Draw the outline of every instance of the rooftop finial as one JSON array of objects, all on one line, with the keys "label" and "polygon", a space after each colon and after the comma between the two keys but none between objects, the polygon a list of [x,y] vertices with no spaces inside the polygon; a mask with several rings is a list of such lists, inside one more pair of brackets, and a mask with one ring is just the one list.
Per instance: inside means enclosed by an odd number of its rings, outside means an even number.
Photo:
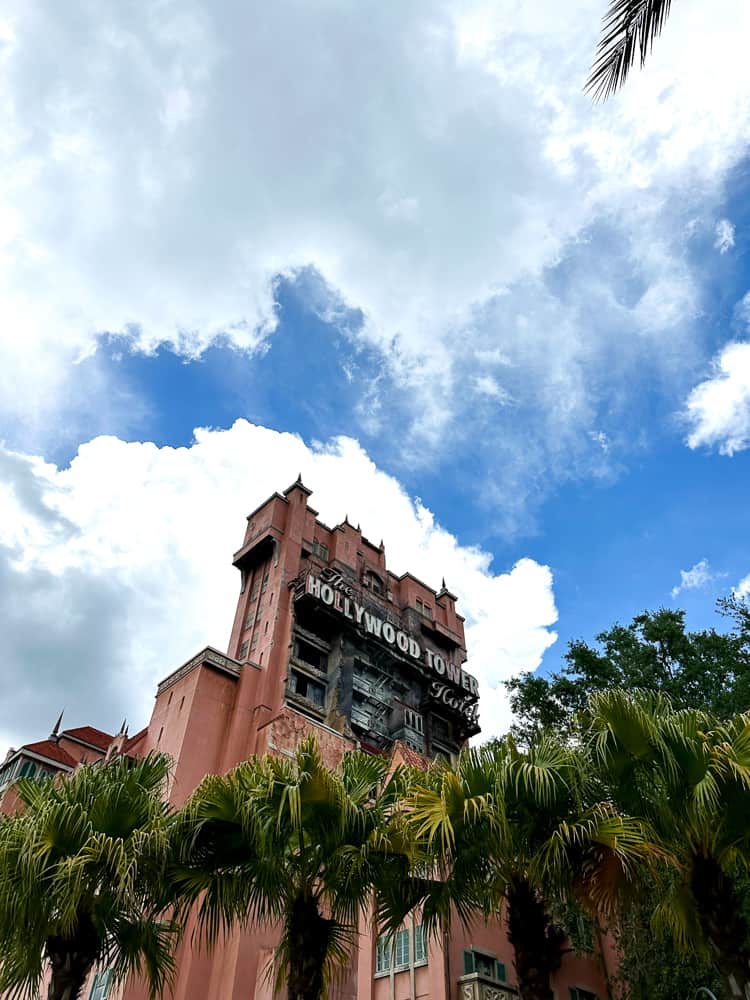
[{"label": "rooftop finial", "polygon": [[60,714],[54,726],[50,735],[50,739],[54,739],[58,738],[60,728],[64,713],[64,709]]},{"label": "rooftop finial", "polygon": [[442,589],[445,590],[447,589],[446,584],[445,577],[443,577],[442,580]]},{"label": "rooftop finial", "polygon": [[123,736],[127,734],[127,718],[124,718],[119,731],[118,736]]}]

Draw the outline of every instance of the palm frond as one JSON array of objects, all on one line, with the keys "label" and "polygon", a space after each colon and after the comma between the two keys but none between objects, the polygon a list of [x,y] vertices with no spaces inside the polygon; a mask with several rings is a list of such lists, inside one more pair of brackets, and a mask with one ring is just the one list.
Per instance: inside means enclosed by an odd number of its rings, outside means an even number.
[{"label": "palm frond", "polygon": [[[42,782],[25,779],[17,784],[23,811],[0,822],[0,991],[36,990],[43,972],[45,951],[61,949],[86,954],[93,963],[106,956],[124,955],[129,943],[118,936],[132,926],[148,927],[152,913],[162,908],[169,895],[165,874],[172,850],[169,811],[162,797],[171,762],[165,755],[152,755],[136,762],[121,758],[80,768],[64,779]],[[152,950],[151,968],[153,981],[159,983],[160,967],[168,977],[172,960],[169,942],[164,937],[161,951]]]},{"label": "palm frond", "polygon": [[584,89],[598,100],[604,100],[623,85],[637,57],[642,67],[663,27],[671,8],[671,0],[612,0],[602,22],[602,36],[598,45],[597,54]]}]

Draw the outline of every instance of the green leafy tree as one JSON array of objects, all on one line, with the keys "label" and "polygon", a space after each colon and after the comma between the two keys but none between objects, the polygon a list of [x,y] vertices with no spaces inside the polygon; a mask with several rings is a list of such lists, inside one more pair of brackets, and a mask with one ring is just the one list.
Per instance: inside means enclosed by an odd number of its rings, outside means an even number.
[{"label": "green leafy tree", "polygon": [[576,714],[584,710],[591,694],[616,688],[653,690],[667,695],[676,708],[698,708],[727,719],[750,708],[750,613],[744,601],[731,598],[719,601],[719,611],[734,624],[727,633],[711,629],[691,632],[686,629],[684,611],[663,609],[638,615],[627,627],[617,624],[597,635],[595,647],[582,640],[569,643],[563,668],[547,677],[529,674],[514,678],[507,684],[515,717],[514,733],[520,742],[527,742],[546,729],[561,731],[574,727]]},{"label": "green leafy tree", "polygon": [[407,797],[406,819],[423,854],[432,859],[432,880],[424,879],[419,900],[427,928],[449,927],[454,910],[466,925],[480,913],[488,917],[504,905],[520,993],[523,1000],[553,1000],[551,978],[561,965],[567,935],[552,916],[561,900],[578,898],[594,911],[607,911],[616,896],[621,880],[649,856],[650,848],[639,823],[617,814],[607,803],[597,801],[589,782],[590,770],[586,753],[544,736],[522,752],[510,737],[477,750],[464,750],[455,769],[432,767]]},{"label": "green leafy tree", "polygon": [[672,859],[672,872],[661,884],[661,897],[652,917],[653,928],[666,930],[684,953],[698,952],[706,960],[712,962],[721,976],[727,997],[750,997],[750,945],[738,878],[750,868],[750,713],[723,722],[698,709],[675,710],[664,695],[644,691],[632,693],[616,690],[594,695],[590,704],[591,736],[613,798],[620,808],[647,821],[652,836]]},{"label": "green leafy tree", "polygon": [[700,987],[707,987],[720,1000],[726,1000],[721,978],[703,951],[687,953],[675,948],[670,939],[653,933],[650,928],[651,918],[663,895],[663,885],[646,878],[643,887],[644,891],[640,899],[631,901],[625,919],[620,920],[615,935],[621,958],[617,971],[615,995],[622,1000],[698,1000],[708,994],[695,994]]},{"label": "green leafy tree", "polygon": [[602,34],[586,88],[596,99],[606,99],[623,85],[637,58],[643,66],[656,38],[660,35],[671,8],[671,0],[612,0],[603,19]]},{"label": "green leafy tree", "polygon": [[[548,727],[556,732],[578,733],[580,715],[592,694],[617,688],[644,688],[668,694],[675,708],[705,709],[725,720],[750,708],[750,611],[746,602],[731,596],[718,602],[718,610],[732,625],[727,633],[715,630],[687,631],[684,612],[664,609],[639,615],[627,627],[617,624],[598,635],[595,645],[579,640],[569,644],[563,668],[547,677],[524,675],[508,683],[516,720],[514,731],[519,740],[526,743]],[[620,917],[618,933],[622,958],[621,973],[631,1000],[680,1000],[708,984],[719,997],[723,993],[711,978],[711,962],[694,953],[675,955],[674,945],[669,937],[653,935],[649,918],[661,899],[662,887],[646,874],[641,881],[642,897]],[[737,884],[746,909],[750,900],[749,881],[743,876]]]},{"label": "green leafy tree", "polygon": [[389,764],[385,759],[358,752],[347,753],[337,771],[327,768],[312,736],[301,743],[293,759],[264,758],[245,761],[225,776],[207,776],[184,808],[183,823],[187,833],[184,856],[174,878],[186,906],[197,901],[201,928],[210,942],[222,930],[250,922],[280,925],[282,938],[276,955],[276,990],[286,985],[289,1000],[320,1000],[335,974],[349,962],[359,920],[371,912],[374,890],[388,881],[397,884],[408,872],[407,849],[393,815],[404,786],[404,774],[398,769],[388,778]]},{"label": "green leafy tree", "polygon": [[171,982],[174,972],[173,950],[179,927],[160,913],[166,894],[165,871],[170,858],[169,811],[162,797],[170,760],[161,754],[134,761],[120,756],[107,763],[81,767],[68,777],[45,781],[22,779],[16,784],[22,806],[18,814],[0,819],[0,993],[37,993],[47,971],[51,976],[47,1000],[77,1000],[91,970],[97,966],[112,968],[116,982],[133,973],[144,976],[154,997]]}]

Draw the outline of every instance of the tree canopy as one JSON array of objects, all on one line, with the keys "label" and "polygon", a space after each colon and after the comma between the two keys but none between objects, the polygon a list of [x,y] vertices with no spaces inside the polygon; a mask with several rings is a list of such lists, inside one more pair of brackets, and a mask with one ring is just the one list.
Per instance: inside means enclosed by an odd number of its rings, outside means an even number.
[{"label": "tree canopy", "polygon": [[688,631],[684,611],[665,609],[644,612],[627,625],[615,624],[596,636],[596,646],[582,639],[570,642],[564,657],[564,667],[545,678],[532,673],[518,676],[507,683],[515,719],[513,730],[519,741],[527,743],[544,730],[569,730],[592,694],[614,688],[652,690],[667,695],[675,708],[695,708],[708,711],[723,720],[750,708],[750,613],[744,601],[731,597],[718,601],[718,611],[732,625],[727,632],[711,629]]},{"label": "tree canopy", "polygon": [[406,787],[400,769],[389,775],[389,760],[359,752],[348,753],[337,770],[326,767],[313,736],[303,740],[292,759],[267,757],[247,760],[225,775],[207,776],[186,805],[182,818],[185,834],[183,855],[173,879],[186,907],[197,901],[200,922],[208,941],[214,940],[220,929],[249,923],[281,926],[281,938],[276,957],[276,989],[286,985],[290,1000],[318,1000],[334,976],[348,964],[360,919],[369,916],[374,891],[386,884],[400,885],[409,869],[409,847],[392,815]]},{"label": "tree canopy", "polygon": [[133,973],[144,976],[153,996],[159,995],[174,978],[173,948],[180,928],[162,912],[167,892],[166,872],[171,853],[169,810],[163,798],[170,760],[164,755],[152,755],[138,761],[119,756],[106,763],[78,768],[73,774],[53,780],[20,779],[16,785],[23,808],[16,816],[0,818],[0,991],[17,995],[30,990],[37,994],[47,967],[52,971],[48,1000],[76,1000],[92,968],[112,968],[116,982]]}]

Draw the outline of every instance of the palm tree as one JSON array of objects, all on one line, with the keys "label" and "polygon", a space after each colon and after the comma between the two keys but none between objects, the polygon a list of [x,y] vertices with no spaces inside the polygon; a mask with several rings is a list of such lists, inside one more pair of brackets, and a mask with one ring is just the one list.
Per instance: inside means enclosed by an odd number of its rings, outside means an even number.
[{"label": "palm tree", "polygon": [[602,36],[597,49],[597,54],[585,87],[597,99],[606,99],[623,85],[638,55],[642,67],[656,39],[661,32],[670,10],[672,0],[611,0],[610,5],[603,19]]},{"label": "palm tree", "polygon": [[750,712],[723,723],[704,712],[693,710],[675,711],[664,696],[646,692],[628,693],[617,690],[595,695],[590,702],[591,726],[597,754],[618,805],[648,822],[653,834],[671,858],[673,871],[663,882],[662,899],[653,916],[654,928],[668,930],[683,950],[699,948],[712,960],[724,981],[728,996],[750,998],[750,953],[747,922],[743,916],[735,878],[750,868]]},{"label": "palm tree", "polygon": [[281,926],[281,939],[275,957],[277,991],[286,983],[289,1000],[318,1000],[325,995],[332,978],[349,960],[359,919],[371,908],[373,888],[388,881],[397,882],[408,870],[408,850],[390,816],[403,790],[403,774],[398,769],[388,778],[389,761],[358,752],[347,753],[337,771],[326,767],[313,736],[302,741],[292,760],[269,757],[246,760],[225,776],[207,776],[185,806],[183,818],[187,835],[182,863],[173,878],[186,907],[199,900],[198,915],[203,934],[212,942],[221,930],[249,922]]},{"label": "palm tree", "polygon": [[553,907],[575,895],[591,909],[606,911],[612,903],[621,877],[629,875],[634,864],[650,855],[641,824],[620,816],[606,802],[587,805],[589,764],[584,751],[567,747],[547,735],[522,752],[509,737],[477,750],[464,750],[455,771],[439,765],[430,769],[408,799],[407,822],[413,827],[415,841],[434,859],[433,880],[425,883],[422,897],[423,921],[429,929],[449,926],[454,908],[463,923],[469,923],[478,911],[488,917],[504,904],[520,993],[523,1000],[552,1000],[551,978],[560,967],[566,935],[551,916]]},{"label": "palm tree", "polygon": [[162,796],[170,760],[162,754],[135,761],[120,756],[109,762],[81,767],[71,775],[53,780],[21,779],[16,786],[22,805],[20,813],[0,820],[0,993],[37,992],[47,971],[51,976],[47,994],[48,1000],[77,1000],[91,970],[97,966],[111,968],[116,982],[133,973],[145,976],[152,996],[158,995],[174,976],[173,950],[178,926],[158,913],[163,898],[165,866],[169,855],[169,813]]}]

